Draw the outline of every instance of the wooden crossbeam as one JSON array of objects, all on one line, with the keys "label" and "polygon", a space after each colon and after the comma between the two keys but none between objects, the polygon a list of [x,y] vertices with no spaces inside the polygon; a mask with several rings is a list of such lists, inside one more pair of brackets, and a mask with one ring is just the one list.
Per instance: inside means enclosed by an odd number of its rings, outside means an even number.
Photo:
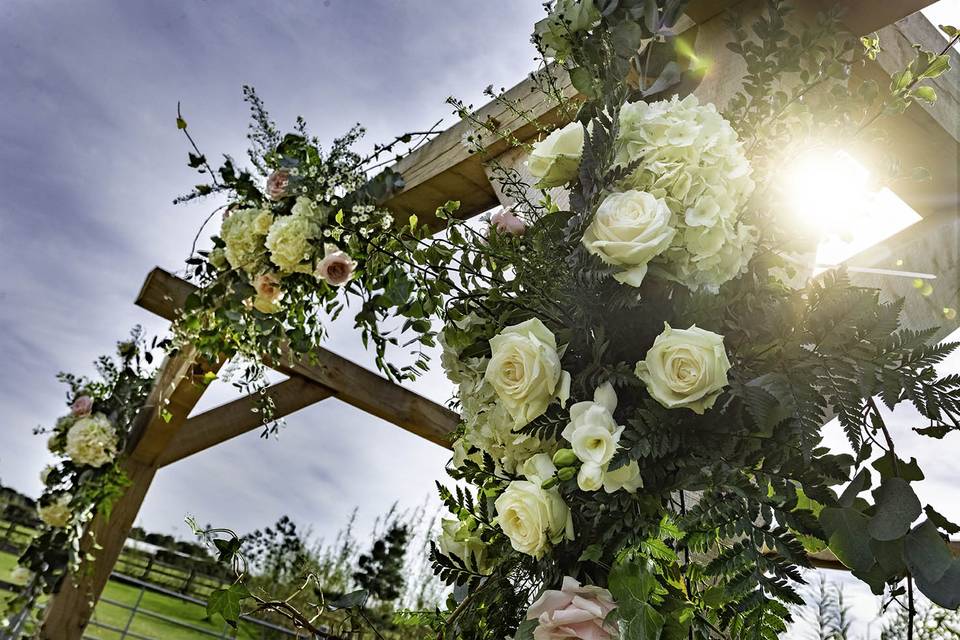
[{"label": "wooden crossbeam", "polygon": [[[264,416],[254,411],[257,407],[257,397],[246,396],[190,418],[157,460],[157,467],[163,467],[262,426]],[[300,377],[295,377],[268,387],[263,393],[273,401],[274,409],[273,418],[278,419],[334,395],[331,390]]]},{"label": "wooden crossbeam", "polygon": [[[289,357],[268,364],[284,374],[305,378],[324,387],[341,400],[444,447],[450,447],[449,436],[460,421],[456,413],[327,350],[322,348],[301,359]],[[172,321],[195,286],[157,267],[149,274],[135,304]]]}]

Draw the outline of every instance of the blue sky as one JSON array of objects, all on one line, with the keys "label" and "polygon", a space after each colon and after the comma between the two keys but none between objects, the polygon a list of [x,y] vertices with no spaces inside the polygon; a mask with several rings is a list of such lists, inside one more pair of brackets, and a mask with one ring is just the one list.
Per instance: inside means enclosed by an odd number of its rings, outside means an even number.
[{"label": "blue sky", "polygon": [[[165,332],[165,324],[132,304],[144,276],[154,265],[180,269],[197,227],[213,205],[173,207],[171,200],[198,180],[185,163],[187,147],[174,125],[177,100],[203,150],[213,159],[222,151],[243,158],[248,111],[240,96],[243,83],[255,86],[280,124],[287,127],[301,113],[321,139],[330,139],[358,121],[369,128],[368,144],[452,118],[444,99],[451,94],[480,105],[486,84],[512,86],[531,68],[534,51],[527,38],[532,24],[542,11],[538,3],[406,0],[251,2],[71,2],[6,0],[0,8],[0,114],[0,268],[6,275],[0,287],[0,347],[5,365],[0,373],[0,402],[7,413],[0,459],[0,481],[33,495],[39,492],[38,470],[49,460],[43,438],[31,436],[31,427],[50,424],[63,410],[64,389],[53,377],[60,369],[89,373],[92,360],[139,322],[152,332]],[[183,515],[244,530],[267,525],[285,512],[324,535],[337,531],[357,504],[361,526],[388,509],[393,500],[412,507],[434,492],[432,479],[443,477],[445,451],[332,399],[290,417],[278,440],[267,441],[250,434],[160,471],[137,523],[156,530],[184,532]],[[348,322],[336,326],[330,348],[361,363],[370,363]],[[433,375],[416,389],[443,403],[451,392],[441,375]],[[205,406],[231,399],[233,391],[225,385],[205,398]]]},{"label": "blue sky", "polygon": [[[241,98],[241,85],[254,84],[282,127],[302,113],[322,139],[330,139],[358,121],[370,128],[369,143],[453,119],[444,100],[449,94],[480,105],[485,85],[512,86],[530,69],[534,52],[527,35],[542,9],[536,0],[290,0],[280,3],[199,0],[158,2],[3,0],[0,9],[0,209],[0,355],[0,399],[5,415],[0,462],[0,481],[36,496],[41,487],[36,474],[49,459],[44,438],[31,436],[31,427],[50,424],[63,412],[63,388],[54,378],[59,369],[88,374],[92,360],[139,322],[152,333],[163,333],[166,324],[132,305],[138,289],[151,267],[180,268],[197,227],[212,206],[172,206],[171,201],[197,180],[185,163],[187,147],[174,126],[177,100],[202,150],[212,158],[223,152],[243,158],[248,111]],[[254,432],[160,471],[137,523],[158,531],[184,533],[183,515],[194,514],[202,521],[249,531],[287,513],[321,535],[333,535],[358,505],[361,528],[397,501],[412,508],[433,492],[433,479],[442,477],[447,452],[332,399],[292,416],[276,441],[262,440]],[[925,467],[933,470],[919,492],[947,515],[960,519],[960,508],[949,485],[957,479],[951,447],[910,437],[909,428],[919,423],[905,411],[895,421]],[[347,322],[334,328],[330,348],[360,363],[371,363]],[[435,372],[414,387],[440,403],[449,398],[450,386]],[[202,407],[231,399],[231,388],[214,388]],[[943,21],[960,9],[960,0],[947,0],[939,6]],[[956,358],[947,368],[960,369]]]}]

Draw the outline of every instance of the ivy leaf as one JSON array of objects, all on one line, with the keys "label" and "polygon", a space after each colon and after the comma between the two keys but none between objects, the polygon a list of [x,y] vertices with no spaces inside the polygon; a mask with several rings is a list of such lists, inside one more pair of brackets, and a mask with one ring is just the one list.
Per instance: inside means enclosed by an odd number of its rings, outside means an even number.
[{"label": "ivy leaf", "polygon": [[598,544],[591,544],[584,550],[579,559],[580,562],[585,562],[589,561],[598,562],[602,559],[602,546]]},{"label": "ivy leaf", "polygon": [[908,483],[900,478],[888,478],[883,480],[880,486],[874,493],[877,507],[876,511],[868,523],[868,531],[873,539],[883,541],[891,541],[902,537],[908,533],[913,522],[922,513],[921,504],[915,493]]},{"label": "ivy leaf", "polygon": [[209,596],[206,609],[208,616],[212,616],[219,613],[223,618],[231,627],[236,628],[240,613],[240,603],[251,595],[248,589],[242,584],[236,583],[227,588],[219,589],[212,592]]},{"label": "ivy leaf", "polygon": [[960,30],[956,27],[949,25],[942,24],[938,25],[940,30],[944,32],[949,38],[953,38],[960,34]]},{"label": "ivy leaf", "polygon": [[819,519],[827,537],[829,547],[843,564],[853,570],[860,572],[866,572],[870,570],[875,561],[869,545],[870,537],[867,528],[868,520],[867,516],[855,509],[847,507],[841,508],[828,507],[821,512]]},{"label": "ivy leaf", "polygon": [[199,154],[199,155],[192,152],[188,152],[188,166],[192,168],[197,168],[203,165],[206,161],[205,155]]},{"label": "ivy leaf", "polygon": [[618,624],[619,636],[622,640],[659,640],[666,619],[649,603],[643,602],[639,606],[620,611]]},{"label": "ivy leaf", "polygon": [[214,544],[219,551],[218,560],[220,562],[228,562],[237,554],[241,546],[241,542],[239,538],[232,538],[214,539]]},{"label": "ivy leaf", "polygon": [[177,117],[176,120],[176,125],[178,130],[182,130],[187,128],[187,122],[181,117]]}]

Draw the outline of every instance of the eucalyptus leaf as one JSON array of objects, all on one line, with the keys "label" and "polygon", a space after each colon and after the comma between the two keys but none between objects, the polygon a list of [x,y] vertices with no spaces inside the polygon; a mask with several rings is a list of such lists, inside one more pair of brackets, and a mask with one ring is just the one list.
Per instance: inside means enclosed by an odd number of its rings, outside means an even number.
[{"label": "eucalyptus leaf", "polygon": [[852,508],[839,508],[829,507],[823,509],[819,518],[821,524],[828,539],[828,545],[831,550],[844,565],[854,570],[864,572],[869,571],[875,562],[874,557],[869,545],[870,536],[867,529],[868,519],[866,515]]},{"label": "eucalyptus leaf", "polygon": [[910,531],[910,526],[920,515],[922,511],[920,502],[915,493],[908,483],[900,478],[887,478],[882,481],[880,487],[875,491],[876,509],[868,524],[868,531],[873,539],[883,541],[888,541],[903,537]]}]

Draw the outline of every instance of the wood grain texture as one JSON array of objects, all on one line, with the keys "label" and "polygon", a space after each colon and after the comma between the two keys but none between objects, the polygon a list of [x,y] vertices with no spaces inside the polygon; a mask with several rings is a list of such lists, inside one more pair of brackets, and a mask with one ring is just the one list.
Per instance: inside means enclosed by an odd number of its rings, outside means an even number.
[{"label": "wood grain texture", "polygon": [[[258,397],[246,396],[189,418],[157,460],[157,467],[166,466],[264,425],[262,415],[254,411],[258,405]],[[333,395],[333,391],[298,376],[273,385],[264,390],[264,395],[272,399],[274,406],[273,419],[281,418]]]},{"label": "wood grain texture", "polygon": [[[323,386],[341,400],[444,447],[450,447],[449,436],[459,422],[458,414],[321,347],[307,358],[298,359],[290,357],[269,365],[285,374],[305,378]],[[173,319],[190,293],[195,289],[193,285],[158,268],[149,273],[136,304],[164,318]]]}]

